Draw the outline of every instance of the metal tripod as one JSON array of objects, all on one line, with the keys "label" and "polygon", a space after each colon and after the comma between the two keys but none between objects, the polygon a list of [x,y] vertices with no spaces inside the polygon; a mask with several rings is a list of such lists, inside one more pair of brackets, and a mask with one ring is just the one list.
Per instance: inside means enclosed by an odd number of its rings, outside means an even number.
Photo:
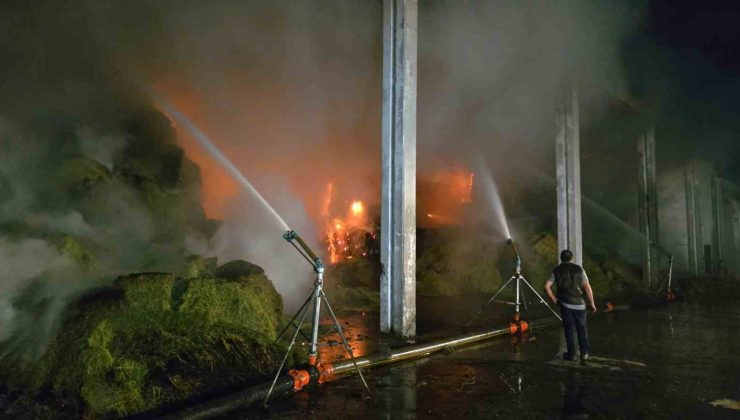
[{"label": "metal tripod", "polygon": [[[470,326],[475,319],[487,308],[490,303],[497,302],[515,306],[515,320],[519,320],[520,314],[520,307],[523,306],[526,311],[528,308],[522,284],[526,285],[539,299],[541,303],[545,305],[555,317],[562,321],[561,317],[543,298],[531,285],[521,273],[521,260],[517,252],[515,263],[515,274],[494,294],[468,322],[465,326]],[[514,287],[515,299],[513,302],[509,301],[495,301],[499,294],[512,282],[514,282]]]},{"label": "metal tripod", "polygon": [[[323,281],[324,267],[321,259],[316,256],[295,231],[290,231],[282,236],[296,248],[301,255],[312,265],[316,274],[313,290],[291,320],[276,338],[275,342],[279,341],[291,326],[295,327],[295,331],[265,399],[263,405],[266,405],[299,333],[310,342],[308,357],[309,369],[315,370],[318,362],[318,333],[320,318],[321,302],[325,303],[344,347],[350,358],[367,391],[370,392],[369,388],[362,373],[357,364],[352,351],[343,333],[341,326],[334,313],[323,289]],[[311,303],[312,305],[311,337],[306,337],[301,330]],[[294,322],[300,317],[298,324]]]},{"label": "metal tripod", "polygon": [[673,266],[674,258],[672,254],[669,254],[669,268],[667,278],[657,290],[655,295],[660,295],[665,289],[667,301],[671,301],[675,300],[676,296],[673,292],[672,284],[672,280]]}]

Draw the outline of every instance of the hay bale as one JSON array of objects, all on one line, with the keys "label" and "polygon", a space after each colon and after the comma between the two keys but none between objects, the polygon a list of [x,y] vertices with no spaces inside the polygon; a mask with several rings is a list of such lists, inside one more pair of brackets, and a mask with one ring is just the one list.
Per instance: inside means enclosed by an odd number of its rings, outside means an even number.
[{"label": "hay bale", "polygon": [[335,263],[327,267],[324,279],[326,292],[335,311],[377,311],[380,304],[379,286],[380,272],[379,264],[364,258],[354,258]]},{"label": "hay bale", "polygon": [[491,293],[498,289],[502,283],[502,278],[497,264],[501,250],[499,244],[495,243],[487,236],[480,233],[457,229],[437,229],[423,232],[423,246],[417,259],[417,291],[418,295],[435,297],[477,293]]},{"label": "hay bale", "polygon": [[254,264],[241,260],[234,260],[222,265],[215,270],[214,275],[217,277],[230,280],[237,280],[243,277],[247,277],[256,274],[264,274],[264,269]]},{"label": "hay bale", "polygon": [[[51,411],[62,417],[124,416],[178,402],[203,393],[249,383],[269,373],[285,349],[272,344],[282,317],[282,299],[264,274],[253,269],[254,265],[239,263],[229,267],[250,268],[250,274],[231,279],[207,277],[180,280],[170,273],[138,273],[119,278],[112,287],[101,289],[79,300],[74,311],[51,343],[41,361],[25,360],[23,365],[5,358],[0,366],[0,377],[22,394],[37,402],[20,411],[27,414],[41,409],[48,400]],[[65,411],[59,411],[58,401],[64,401]],[[19,405],[15,404],[9,412],[19,412]]]}]

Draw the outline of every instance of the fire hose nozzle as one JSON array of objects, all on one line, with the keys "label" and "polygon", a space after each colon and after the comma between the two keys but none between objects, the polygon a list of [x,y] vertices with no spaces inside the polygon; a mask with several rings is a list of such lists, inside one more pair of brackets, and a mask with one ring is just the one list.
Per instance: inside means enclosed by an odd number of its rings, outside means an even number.
[{"label": "fire hose nozzle", "polygon": [[[289,230],[284,233],[283,236],[284,239],[298,248],[300,245],[299,253],[301,250],[308,256],[307,258],[314,268],[317,273],[323,273],[324,267],[323,261],[313,251],[306,243],[297,232],[293,230]],[[298,246],[295,246],[297,242]]]},{"label": "fire hose nozzle", "polygon": [[514,242],[512,238],[508,238],[510,239],[507,239],[507,244],[511,246],[516,256],[518,257],[519,255],[518,249],[515,242]]},{"label": "fire hose nozzle", "polygon": [[507,242],[512,248],[515,256],[514,261],[517,273],[520,273],[521,269],[521,258],[517,247],[512,238],[508,238]]}]

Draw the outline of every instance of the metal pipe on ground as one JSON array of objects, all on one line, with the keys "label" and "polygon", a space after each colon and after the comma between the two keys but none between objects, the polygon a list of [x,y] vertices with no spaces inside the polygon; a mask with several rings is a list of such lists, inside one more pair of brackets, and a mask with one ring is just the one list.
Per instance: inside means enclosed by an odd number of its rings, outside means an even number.
[{"label": "metal pipe on ground", "polygon": [[[509,327],[472,333],[468,333],[455,337],[435,340],[430,342],[394,349],[386,352],[355,358],[358,367],[371,368],[426,357],[446,349],[468,346],[493,338],[510,335]],[[190,420],[214,418],[247,407],[264,400],[272,383],[266,382],[261,384],[196,405],[186,408],[166,416],[160,416],[160,418]],[[273,395],[277,397],[293,390],[296,379],[286,373],[278,379],[273,390]],[[330,374],[337,375],[347,374],[354,369],[351,360],[346,360],[333,364]],[[556,320],[548,318],[534,322],[538,328],[561,324]],[[613,306],[607,303],[607,309],[603,313],[630,309],[629,305]],[[314,370],[310,377],[310,383],[317,383],[320,373]]]},{"label": "metal pipe on ground", "polygon": [[[269,391],[272,380],[264,383],[193,406],[185,408],[177,412],[161,417],[165,419],[208,419],[218,417],[234,411],[241,408],[247,407],[264,400]],[[275,384],[272,393],[275,396],[286,393],[293,389],[294,383],[294,379],[287,374],[280,377]]]},{"label": "metal pipe on ground", "polygon": [[[456,337],[441,339],[425,343],[395,349],[362,357],[354,358],[359,368],[372,368],[407,360],[422,358],[446,349],[466,346],[500,336],[510,335],[509,327],[464,334]],[[215,418],[264,400],[272,383],[267,382],[207,402],[183,409],[163,418],[172,419],[185,419],[190,420]],[[276,397],[292,390],[294,385],[294,378],[287,373],[279,378],[272,393]],[[328,374],[335,375],[341,375],[354,369],[351,360],[345,360],[333,364]],[[543,327],[559,323],[555,320],[547,319],[536,322],[537,327]],[[318,383],[319,373],[313,372],[310,379],[310,383]]]}]

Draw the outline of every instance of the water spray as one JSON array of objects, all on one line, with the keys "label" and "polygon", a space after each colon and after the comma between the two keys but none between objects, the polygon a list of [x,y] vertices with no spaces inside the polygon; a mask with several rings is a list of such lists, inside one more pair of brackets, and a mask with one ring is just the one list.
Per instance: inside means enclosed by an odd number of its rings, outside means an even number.
[{"label": "water spray", "polygon": [[490,202],[492,208],[497,219],[501,233],[503,233],[508,242],[511,242],[511,238],[512,236],[508,224],[504,208],[499,191],[490,172],[481,164],[480,166],[481,178]]},{"label": "water spray", "polygon": [[[282,227],[285,232],[282,237],[292,245],[311,266],[316,275],[312,292],[284,329],[276,338],[276,343],[291,326],[295,327],[295,332],[270,388],[264,401],[266,405],[299,333],[308,312],[309,304],[313,303],[311,330],[310,338],[306,337],[310,343],[308,357],[309,371],[292,369],[288,372],[294,378],[294,389],[299,390],[308,384],[312,375],[318,373],[319,383],[323,382],[333,371],[331,364],[318,362],[318,331],[320,320],[321,301],[325,303],[345,348],[355,368],[369,393],[369,388],[356,362],[352,351],[347,342],[340,325],[323,290],[324,265],[322,260],[308,245],[298,233],[290,229],[288,225],[271,205],[238,169],[194,123],[163,97],[155,94],[156,99],[160,107],[189,131],[200,145],[215,159],[219,162],[240,185],[260,201]],[[300,316],[300,322],[295,323]]]},{"label": "water spray", "polygon": [[226,169],[229,173],[243,188],[254,196],[271,214],[281,226],[286,231],[290,230],[288,225],[278,213],[251,183],[239,170],[220,150],[187,116],[182,113],[163,97],[155,94],[155,98],[160,107],[191,133],[197,142],[217,161]]},{"label": "water spray", "polygon": [[[361,371],[357,365],[353,352],[344,335],[340,324],[333,311],[323,288],[324,265],[322,260],[308,245],[298,233],[293,230],[287,230],[283,235],[284,239],[294,247],[299,253],[311,266],[316,275],[313,290],[291,320],[276,338],[275,343],[279,340],[291,326],[295,328],[291,341],[264,401],[263,405],[266,405],[299,333],[307,315],[310,304],[313,303],[312,311],[311,334],[309,339],[308,369],[291,369],[288,373],[294,380],[294,390],[299,390],[308,385],[312,376],[317,377],[320,384],[328,379],[334,372],[334,367],[329,363],[323,363],[318,360],[318,332],[320,321],[320,312],[322,300],[324,302],[334,323],[335,328],[341,339],[342,343],[365,387],[369,393],[369,388]],[[299,323],[295,323],[299,317]]]}]

